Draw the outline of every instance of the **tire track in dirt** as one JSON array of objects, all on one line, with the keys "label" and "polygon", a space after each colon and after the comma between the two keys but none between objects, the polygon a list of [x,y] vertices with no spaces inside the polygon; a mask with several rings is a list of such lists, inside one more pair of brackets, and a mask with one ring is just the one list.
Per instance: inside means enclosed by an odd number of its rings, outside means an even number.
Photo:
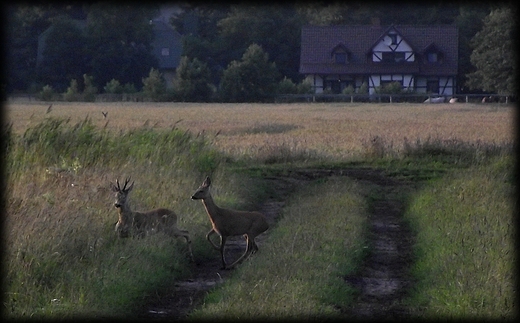
[{"label": "tire track in dirt", "polygon": [[[271,228],[275,224],[287,198],[294,192],[297,187],[318,179],[331,176],[346,176],[368,183],[377,190],[371,209],[369,237],[370,251],[358,272],[345,278],[345,282],[358,290],[359,294],[356,301],[352,306],[345,308],[339,303],[338,306],[347,318],[362,319],[397,319],[406,317],[407,309],[400,304],[400,300],[404,297],[411,284],[408,269],[412,261],[411,245],[413,241],[411,233],[401,219],[404,206],[398,195],[405,189],[409,188],[410,183],[405,183],[384,175],[382,171],[369,168],[350,168],[329,170],[317,169],[295,170],[287,172],[283,175],[271,176],[263,179],[269,183],[272,193],[262,204],[258,210],[266,216]],[[208,291],[223,282],[232,274],[233,270],[221,270],[220,258],[216,257],[193,266],[190,279],[176,282],[173,287],[157,295],[148,297],[143,308],[138,314],[139,318],[163,320],[184,320],[194,308],[201,304]],[[229,238],[226,247],[226,258],[228,262],[238,258],[245,249],[245,240],[241,237]],[[256,237],[259,248],[268,237],[268,232]]]}]

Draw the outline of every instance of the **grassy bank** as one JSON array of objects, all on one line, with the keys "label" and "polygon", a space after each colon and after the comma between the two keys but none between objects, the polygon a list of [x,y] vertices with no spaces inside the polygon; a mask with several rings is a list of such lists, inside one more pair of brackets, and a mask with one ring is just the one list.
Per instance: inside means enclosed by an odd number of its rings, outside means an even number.
[{"label": "grassy bank", "polygon": [[513,175],[514,163],[512,157],[500,157],[490,164],[472,167],[464,171],[450,172],[444,176],[442,181],[436,181],[416,194],[406,216],[417,235],[415,250],[418,258],[411,270],[418,281],[410,297],[409,302],[414,311],[414,315],[430,319],[513,319],[517,314],[515,284],[515,256],[514,241],[516,236],[514,214],[514,186]]},{"label": "grassy bank", "polygon": [[229,188],[223,195],[229,203],[239,205],[248,200],[247,191],[236,189],[244,180],[220,171],[221,156],[213,150],[202,136],[196,137],[177,129],[157,131],[144,128],[113,134],[93,126],[88,119],[73,125],[65,119],[49,119],[20,135],[8,134],[6,166],[8,176],[6,182],[6,202],[4,272],[4,314],[9,318],[121,317],[127,315],[136,302],[162,284],[187,274],[191,266],[184,241],[160,234],[144,239],[117,239],[113,230],[118,216],[109,182],[131,176],[136,186],[130,197],[130,203],[134,210],[145,210],[160,207],[171,208],[179,214],[178,226],[189,231],[192,236],[194,253],[202,258],[212,253],[203,238],[208,228],[207,220],[201,208],[189,198],[203,177],[210,174]]},{"label": "grassy bank", "polygon": [[365,189],[352,180],[341,178],[332,178],[308,186],[291,196],[276,227],[271,230],[269,243],[262,246],[261,250],[237,269],[235,275],[225,285],[208,296],[204,305],[189,318],[195,320],[213,318],[232,320],[281,319],[285,318],[298,319],[307,319],[321,317],[333,318],[339,314],[339,306],[346,305],[353,300],[354,291],[344,283],[343,276],[355,270],[359,264],[365,251],[365,233],[367,222],[367,209],[366,200],[362,195]]}]

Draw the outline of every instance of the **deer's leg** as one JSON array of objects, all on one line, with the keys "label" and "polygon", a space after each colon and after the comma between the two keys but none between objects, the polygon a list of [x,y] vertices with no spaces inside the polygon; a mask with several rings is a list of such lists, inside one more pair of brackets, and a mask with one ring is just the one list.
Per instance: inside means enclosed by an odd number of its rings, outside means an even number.
[{"label": "deer's leg", "polygon": [[195,262],[195,260],[191,247],[191,242],[189,232],[186,230],[181,230],[177,228],[174,228],[174,235],[177,237],[184,237],[186,240],[187,245],[192,261]]},{"label": "deer's leg", "polygon": [[227,237],[223,236],[221,236],[221,244],[220,249],[222,264],[222,268],[220,269],[229,269],[226,264],[224,254],[225,242],[226,244]]},{"label": "deer's leg", "polygon": [[[220,247],[215,244],[210,238],[210,235],[214,234],[215,233],[216,233],[214,229],[213,228],[207,233],[206,238],[216,250],[220,250]],[[222,237],[221,239],[221,245],[222,243]]]},{"label": "deer's leg", "polygon": [[254,243],[252,239],[246,234],[245,233],[244,237],[246,240],[246,249],[244,253],[241,257],[238,258],[234,263],[229,266],[229,268],[231,268],[245,259],[252,253],[254,247],[253,247],[252,243]]},{"label": "deer's leg", "polygon": [[258,251],[258,247],[254,239],[251,239],[252,249],[251,253],[256,253]]}]

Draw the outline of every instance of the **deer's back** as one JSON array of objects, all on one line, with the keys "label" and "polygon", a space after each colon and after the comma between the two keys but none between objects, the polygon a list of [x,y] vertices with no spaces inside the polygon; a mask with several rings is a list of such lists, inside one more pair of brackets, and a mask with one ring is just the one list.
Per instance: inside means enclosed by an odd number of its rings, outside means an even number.
[{"label": "deer's back", "polygon": [[175,224],[177,220],[177,216],[174,211],[168,209],[160,208],[145,212],[134,212],[134,227],[144,229],[152,228],[160,230],[164,227],[167,227]]},{"label": "deer's back", "polygon": [[264,215],[258,212],[240,211],[224,209],[220,209],[222,217],[214,219],[214,223],[215,229],[225,236],[229,236],[255,233],[259,234],[267,230],[269,226]]}]

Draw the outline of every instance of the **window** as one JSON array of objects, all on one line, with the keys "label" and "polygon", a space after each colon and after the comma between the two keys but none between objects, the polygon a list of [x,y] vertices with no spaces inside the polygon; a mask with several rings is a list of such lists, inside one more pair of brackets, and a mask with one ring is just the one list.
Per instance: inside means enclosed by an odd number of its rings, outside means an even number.
[{"label": "window", "polygon": [[397,62],[403,62],[405,59],[405,53],[403,52],[383,52],[382,55],[382,62],[390,63]]},{"label": "window", "polygon": [[169,48],[162,48],[161,53],[162,56],[168,56],[170,55]]},{"label": "window", "polygon": [[335,62],[339,64],[346,64],[347,60],[347,56],[346,53],[336,53],[335,56]]},{"label": "window", "polygon": [[391,45],[396,45],[397,43],[397,34],[388,34],[389,38],[390,36],[391,41]]},{"label": "window", "polygon": [[434,63],[438,61],[438,57],[437,53],[433,52],[431,52],[427,54],[427,59],[429,63]]},{"label": "window", "polygon": [[439,93],[439,81],[437,80],[428,80],[427,83],[427,92],[430,93]]}]

